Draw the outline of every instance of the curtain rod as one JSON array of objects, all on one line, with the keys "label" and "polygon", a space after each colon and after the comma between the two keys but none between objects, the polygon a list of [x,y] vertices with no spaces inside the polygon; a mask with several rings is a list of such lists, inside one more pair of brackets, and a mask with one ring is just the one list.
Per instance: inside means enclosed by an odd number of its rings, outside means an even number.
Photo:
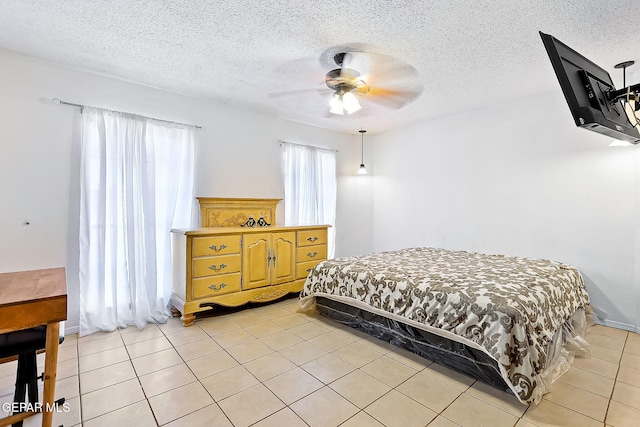
[{"label": "curtain rod", "polygon": [[278,141],[279,145],[286,144],[284,143],[298,146],[314,148],[329,151],[338,152],[338,150],[321,147],[317,146],[302,144],[290,142],[282,140],[280,140]]},{"label": "curtain rod", "polygon": [[[204,127],[197,125],[188,124],[179,122],[155,118],[152,117],[142,116],[150,119],[159,121],[169,123],[191,127],[197,130],[204,130]],[[81,109],[85,107],[89,107],[91,106],[64,101],[58,98],[52,98],[51,100],[53,104],[73,106],[73,107],[77,107]],[[103,109],[105,108],[100,108],[101,109],[121,113],[133,115],[138,115],[134,114],[115,110]],[[91,107],[94,108],[98,108],[100,107]]]}]

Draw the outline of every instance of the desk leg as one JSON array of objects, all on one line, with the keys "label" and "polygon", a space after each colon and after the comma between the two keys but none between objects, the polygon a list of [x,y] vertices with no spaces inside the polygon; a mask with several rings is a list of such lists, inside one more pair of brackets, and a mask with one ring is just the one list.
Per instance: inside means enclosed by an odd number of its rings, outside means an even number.
[{"label": "desk leg", "polygon": [[46,336],[45,359],[44,382],[43,404],[42,423],[42,427],[50,427],[52,423],[53,412],[46,409],[54,410],[53,405],[55,393],[55,389],[57,368],[57,361],[59,341],[59,322],[47,324]]}]

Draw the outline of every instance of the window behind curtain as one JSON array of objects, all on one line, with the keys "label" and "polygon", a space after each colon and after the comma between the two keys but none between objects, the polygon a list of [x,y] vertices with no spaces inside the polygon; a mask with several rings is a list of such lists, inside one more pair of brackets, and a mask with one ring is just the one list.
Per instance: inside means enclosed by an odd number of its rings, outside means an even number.
[{"label": "window behind curtain", "polygon": [[335,250],[335,226],[337,185],[336,180],[336,151],[288,143],[282,143],[283,153],[285,196],[285,225],[322,225],[327,224],[332,226],[328,231],[328,258],[333,258]]},{"label": "window behind curtain", "polygon": [[169,303],[172,285],[170,229],[175,228],[186,228],[190,226],[193,200],[194,152],[194,132],[192,128],[132,115],[88,107],[84,107],[82,115],[80,241],[80,334],[84,335],[100,330],[109,330],[134,324],[141,328],[148,322],[165,322],[169,314]]}]

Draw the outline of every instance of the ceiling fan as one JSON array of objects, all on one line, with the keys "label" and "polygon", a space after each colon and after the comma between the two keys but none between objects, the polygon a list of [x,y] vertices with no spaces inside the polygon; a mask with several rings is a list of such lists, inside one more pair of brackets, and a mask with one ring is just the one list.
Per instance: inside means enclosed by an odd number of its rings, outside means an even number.
[{"label": "ceiling fan", "polygon": [[370,89],[364,80],[361,79],[361,74],[356,70],[348,67],[353,55],[347,52],[341,52],[334,55],[334,61],[339,67],[328,72],[325,77],[325,83],[327,87],[335,91],[330,102],[330,107],[329,112],[335,114],[351,114],[361,109],[361,106],[355,94],[366,95]]},{"label": "ceiling fan", "polygon": [[342,46],[336,46],[323,52],[320,58],[304,58],[288,62],[278,69],[277,82],[286,81],[287,86],[284,90],[271,92],[269,96],[282,106],[289,109],[294,109],[303,115],[324,116],[328,118],[342,116],[346,117],[358,112],[357,117],[365,115],[370,116],[403,108],[419,97],[423,90],[418,78],[418,74],[415,68],[395,58],[386,55],[365,51],[361,48]]}]

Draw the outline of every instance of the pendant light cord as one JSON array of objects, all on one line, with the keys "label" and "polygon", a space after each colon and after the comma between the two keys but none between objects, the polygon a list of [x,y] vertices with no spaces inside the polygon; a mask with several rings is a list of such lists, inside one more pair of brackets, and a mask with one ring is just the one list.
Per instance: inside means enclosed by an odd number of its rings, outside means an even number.
[{"label": "pendant light cord", "polygon": [[362,129],[359,131],[361,134],[361,164],[364,164],[364,154],[363,143],[364,133],[366,133],[366,130]]}]

